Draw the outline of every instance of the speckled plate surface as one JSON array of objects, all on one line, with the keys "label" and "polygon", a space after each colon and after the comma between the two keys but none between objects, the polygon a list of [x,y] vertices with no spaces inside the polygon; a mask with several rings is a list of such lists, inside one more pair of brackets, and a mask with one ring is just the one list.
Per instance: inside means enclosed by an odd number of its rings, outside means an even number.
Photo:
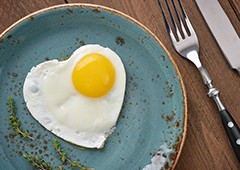
[{"label": "speckled plate surface", "polygon": [[[54,135],[42,127],[31,115],[28,111],[23,100],[22,88],[25,77],[32,66],[49,59],[61,59],[69,55],[77,48],[84,44],[98,44],[111,48],[120,56],[125,66],[127,75],[126,92],[124,103],[115,131],[109,137],[104,148],[99,150],[95,149],[81,149],[69,143],[59,139],[62,147],[68,154],[70,158],[97,170],[143,169],[147,167],[153,169],[152,161],[156,160],[162,169],[171,169],[175,167],[183,146],[186,133],[187,114],[186,109],[186,99],[182,81],[177,68],[170,56],[161,43],[147,28],[135,20],[118,11],[106,7],[87,4],[68,4],[48,8],[36,12],[22,19],[3,32],[0,37],[0,136],[0,169],[35,169],[21,155],[25,153],[36,155],[48,162],[55,168],[61,163],[56,152],[53,148],[52,140]],[[27,129],[32,136],[39,140],[34,141],[11,135],[12,129],[9,124],[9,116],[6,103],[8,96],[12,96],[16,103],[16,113],[22,124],[23,129]]]}]

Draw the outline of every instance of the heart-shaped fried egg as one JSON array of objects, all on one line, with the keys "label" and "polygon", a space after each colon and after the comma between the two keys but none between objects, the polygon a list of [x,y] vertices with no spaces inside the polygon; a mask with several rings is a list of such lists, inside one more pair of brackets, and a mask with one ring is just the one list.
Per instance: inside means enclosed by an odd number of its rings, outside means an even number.
[{"label": "heart-shaped fried egg", "polygon": [[124,97],[126,80],[126,73],[122,62],[119,56],[109,48],[105,48],[99,45],[85,45],[74,51],[70,58],[64,61],[52,60],[41,63],[35,67],[33,67],[26,77],[23,88],[24,99],[29,110],[33,117],[44,127],[63,139],[77,145],[89,148],[102,148],[106,139],[111,133],[116,124],[122,105]]}]

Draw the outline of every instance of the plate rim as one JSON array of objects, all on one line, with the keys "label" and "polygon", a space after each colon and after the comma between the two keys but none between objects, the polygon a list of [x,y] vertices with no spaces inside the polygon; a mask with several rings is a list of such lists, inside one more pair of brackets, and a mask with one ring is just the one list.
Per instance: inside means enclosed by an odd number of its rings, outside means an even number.
[{"label": "plate rim", "polygon": [[182,138],[176,151],[176,156],[171,165],[170,163],[169,169],[175,169],[183,149],[184,144],[186,140],[187,130],[188,119],[187,98],[186,91],[182,76],[176,63],[173,57],[170,52],[169,52],[165,46],[158,38],[154,33],[139,21],[136,19],[118,10],[102,5],[95,4],[89,3],[70,3],[66,4],[60,4],[51,6],[38,10],[27,15],[16,21],[11,25],[4,30],[0,35],[0,44],[3,40],[3,38],[6,34],[25,21],[29,19],[33,19],[36,16],[43,13],[63,8],[68,8],[74,7],[83,8],[83,7],[96,9],[100,9],[117,15],[120,16],[137,25],[143,29],[154,38],[157,43],[162,47],[174,68],[176,72],[179,79],[181,89],[183,98],[183,105],[184,117],[181,134]]}]

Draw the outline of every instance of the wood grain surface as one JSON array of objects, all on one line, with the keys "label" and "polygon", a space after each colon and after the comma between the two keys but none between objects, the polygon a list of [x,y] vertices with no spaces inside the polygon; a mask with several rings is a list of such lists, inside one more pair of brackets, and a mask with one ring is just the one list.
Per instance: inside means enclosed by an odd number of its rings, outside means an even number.
[{"label": "wood grain surface", "polygon": [[232,7],[232,8],[238,19],[240,22],[240,0],[229,0],[229,2]]},{"label": "wood grain surface", "polygon": [[[12,0],[0,0],[0,32],[4,31],[6,28],[22,17],[35,11],[43,8],[58,4],[69,3],[89,3],[107,6],[123,12],[139,21],[147,27],[159,38],[169,51],[173,57],[181,73],[186,89],[188,105],[188,127],[187,136],[181,156],[176,167],[177,170],[227,170],[231,169],[235,170],[240,169],[240,165],[233,152],[227,138],[217,109],[213,101],[207,97],[207,89],[203,84],[201,78],[196,69],[191,63],[183,59],[174,51],[166,31],[161,13],[157,5],[157,0],[67,0],[22,0],[18,1]],[[235,71],[231,70],[223,55],[201,15],[194,0],[181,0],[184,6],[192,24],[198,36],[200,44],[200,55],[203,63],[212,77],[214,85],[220,89],[222,100],[237,122],[240,126],[240,77]],[[240,34],[240,21],[239,17],[240,11],[240,0],[219,0],[222,6],[232,23],[239,36]]]}]

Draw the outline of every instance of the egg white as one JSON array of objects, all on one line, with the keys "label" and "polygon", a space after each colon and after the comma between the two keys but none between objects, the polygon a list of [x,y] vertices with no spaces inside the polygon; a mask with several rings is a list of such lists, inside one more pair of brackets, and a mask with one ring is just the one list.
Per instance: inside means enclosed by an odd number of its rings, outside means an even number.
[{"label": "egg white", "polygon": [[[119,56],[109,48],[105,48],[99,45],[93,45],[89,44],[81,47],[74,51],[68,60],[62,61],[54,60],[46,61],[32,68],[26,77],[23,88],[23,94],[27,107],[34,118],[47,129],[65,140],[80,146],[91,148],[102,148],[107,137],[111,134],[116,123],[121,109],[124,97],[126,80],[126,73],[122,62]],[[81,58],[90,53],[98,53],[103,55],[109,59],[115,68],[115,82],[111,90],[104,96],[97,98],[86,97],[78,92],[74,87],[72,81],[72,72],[76,64]]]}]

